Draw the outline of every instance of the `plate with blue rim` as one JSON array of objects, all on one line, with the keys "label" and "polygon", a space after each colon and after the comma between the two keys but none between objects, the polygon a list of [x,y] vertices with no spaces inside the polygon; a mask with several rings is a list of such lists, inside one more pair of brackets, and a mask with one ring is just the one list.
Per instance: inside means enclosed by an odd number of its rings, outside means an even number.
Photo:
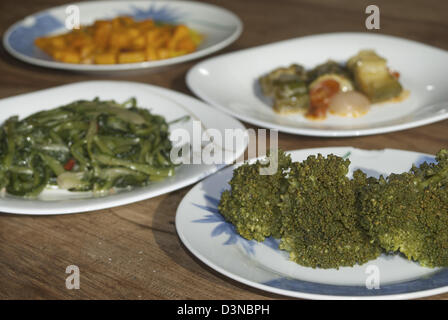
[{"label": "plate with blue rim", "polygon": [[[279,239],[268,238],[263,242],[250,241],[243,238],[236,233],[234,226],[225,220],[218,210],[221,192],[229,188],[228,184],[237,165],[229,167],[205,179],[188,192],[179,205],[176,216],[176,228],[181,241],[198,259],[221,274],[252,287],[276,294],[298,298],[317,299],[412,299],[448,292],[448,268],[426,268],[399,255],[382,255],[378,258],[361,265],[336,269],[324,269],[304,267],[289,260],[288,253],[278,248]],[[434,156],[415,152],[391,149],[377,150],[364,150],[351,147],[334,147],[326,148],[297,150],[288,152],[294,161],[303,161],[310,155],[320,154],[325,155],[332,154],[351,159],[349,176],[355,169],[362,169],[367,175],[377,177],[394,173],[399,173],[409,170],[413,164],[418,165],[424,162],[435,162]],[[380,280],[375,286],[370,281],[374,271]]]},{"label": "plate with blue rim", "polygon": [[[155,0],[153,1],[90,1],[64,5],[41,11],[26,17],[12,25],[4,34],[3,43],[6,50],[13,56],[25,62],[44,67],[85,72],[106,72],[145,69],[152,69],[184,62],[202,57],[220,50],[234,42],[241,34],[244,25],[235,14],[224,8],[204,3],[189,1],[169,1]],[[76,5],[79,10],[80,25],[88,25],[97,20],[112,19],[118,16],[130,16],[136,20],[151,19],[157,22],[173,24],[185,24],[199,33],[203,36],[203,40],[195,52],[180,56],[161,60],[132,63],[105,65],[64,63],[55,61],[34,45],[34,40],[39,37],[53,35],[67,32],[66,23],[69,5]]]}]

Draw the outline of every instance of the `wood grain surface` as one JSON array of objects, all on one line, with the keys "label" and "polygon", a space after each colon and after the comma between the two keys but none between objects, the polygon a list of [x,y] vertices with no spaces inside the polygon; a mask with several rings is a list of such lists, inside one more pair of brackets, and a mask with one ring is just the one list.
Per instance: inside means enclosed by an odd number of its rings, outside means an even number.
[{"label": "wood grain surface", "polygon": [[[181,243],[175,231],[174,221],[176,209],[183,196],[189,191],[189,187],[184,189],[141,202],[105,210],[79,214],[37,217],[0,214],[0,298],[7,299],[284,299],[285,297],[257,290],[224,277],[197,260]],[[448,50],[448,2],[439,0],[375,1],[381,11],[381,31],[369,31],[365,29],[365,8],[372,2],[360,0],[214,0],[206,2],[227,8],[237,14],[244,22],[244,32],[235,43],[214,55],[296,37],[326,32],[345,31],[378,32],[416,40]],[[165,69],[161,72],[127,73],[100,76],[46,69],[26,64],[13,58],[2,48],[0,52],[0,98],[11,96],[78,81],[108,79],[135,81],[161,86],[192,95],[184,81],[186,73],[197,61],[177,65]],[[438,123],[400,132],[364,137],[342,138],[318,138],[279,134],[279,146],[286,150],[304,148],[334,146],[351,146],[368,149],[394,148],[433,153],[448,145],[448,120]],[[30,14],[67,2],[54,0],[23,0],[18,1],[0,1],[0,30],[3,34],[10,25]],[[79,266],[81,274],[81,289],[69,290],[65,288],[66,267],[72,264]],[[448,294],[429,297],[432,299],[447,299]]]}]

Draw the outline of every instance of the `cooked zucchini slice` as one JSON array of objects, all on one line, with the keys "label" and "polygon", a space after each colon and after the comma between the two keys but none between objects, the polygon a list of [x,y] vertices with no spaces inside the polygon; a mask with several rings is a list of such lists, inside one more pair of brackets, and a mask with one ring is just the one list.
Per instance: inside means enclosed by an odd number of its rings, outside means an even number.
[{"label": "cooked zucchini slice", "polygon": [[401,85],[397,79],[389,72],[386,59],[379,56],[372,50],[362,50],[355,56],[349,59],[347,63],[348,69],[352,72],[354,79],[356,88],[367,96],[372,103],[385,101],[398,96],[403,90]]},{"label": "cooked zucchini slice", "polygon": [[297,83],[306,82],[307,78],[307,74],[305,70],[301,65],[293,64],[288,67],[284,67],[275,69],[265,76],[261,77],[259,81],[264,95],[274,97],[277,91],[277,88],[289,83]]},{"label": "cooked zucchini slice", "polygon": [[304,113],[308,109],[309,105],[309,101],[308,90],[307,86],[305,82],[298,80],[287,82],[281,84],[277,84],[276,87],[274,101],[274,111],[281,114]]},{"label": "cooked zucchini slice", "polygon": [[309,107],[310,101],[308,93],[303,94],[298,94],[291,96],[287,98],[276,98],[274,101],[274,108],[273,106],[275,112],[281,114],[288,114],[305,113]]},{"label": "cooked zucchini slice", "polygon": [[340,75],[348,79],[349,77],[349,73],[347,69],[343,66],[336,62],[332,60],[328,60],[328,61],[315,67],[307,73],[308,83],[311,83],[323,75],[332,74]]},{"label": "cooked zucchini slice", "polygon": [[279,68],[260,78],[260,84],[264,95],[274,98],[274,111],[280,114],[305,113],[309,106],[309,101],[307,83],[306,84],[307,74],[305,70],[301,65],[294,64],[286,68]]}]

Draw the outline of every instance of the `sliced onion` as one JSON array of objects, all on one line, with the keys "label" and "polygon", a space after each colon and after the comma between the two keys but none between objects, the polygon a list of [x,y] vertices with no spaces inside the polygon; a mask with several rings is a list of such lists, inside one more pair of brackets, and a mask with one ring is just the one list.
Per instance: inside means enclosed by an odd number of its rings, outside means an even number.
[{"label": "sliced onion", "polygon": [[348,91],[346,92],[340,92],[336,94],[331,98],[329,106],[329,112],[336,115],[350,117],[358,117],[364,115],[371,109],[370,102],[366,96],[356,91]]},{"label": "sliced onion", "polygon": [[68,147],[64,145],[60,144],[50,144],[46,145],[41,145],[36,148],[47,151],[62,152],[67,153],[70,151]]},{"label": "sliced onion", "polygon": [[58,175],[57,178],[57,183],[59,188],[69,190],[69,189],[80,188],[84,186],[85,182],[81,181],[84,176],[84,172],[65,172],[63,173]]}]

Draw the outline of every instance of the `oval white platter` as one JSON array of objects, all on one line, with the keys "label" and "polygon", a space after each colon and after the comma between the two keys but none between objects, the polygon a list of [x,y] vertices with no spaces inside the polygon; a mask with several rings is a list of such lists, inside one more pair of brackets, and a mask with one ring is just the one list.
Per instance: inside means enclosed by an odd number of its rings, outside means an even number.
[{"label": "oval white platter", "polygon": [[[448,292],[448,268],[429,269],[397,255],[385,255],[361,265],[336,269],[315,269],[301,266],[289,260],[288,254],[278,248],[278,239],[268,238],[263,242],[249,241],[238,235],[232,225],[224,220],[217,208],[222,191],[229,188],[228,183],[233,174],[234,165],[218,172],[199,183],[189,191],[179,205],[176,216],[176,226],[179,237],[186,247],[201,261],[221,274],[252,287],[270,292],[293,297],[315,299],[407,299],[428,296]],[[434,161],[434,157],[426,154],[390,149],[369,151],[348,147],[309,149],[289,151],[294,161],[303,161],[310,155],[322,154],[327,155],[331,153],[351,160],[350,173],[357,169],[361,169],[371,176],[387,175],[391,173],[399,173],[409,170],[413,164]],[[369,278],[376,271],[379,287],[372,286]]]},{"label": "oval white platter", "polygon": [[[152,113],[164,116],[167,122],[187,116],[191,118],[187,121],[183,121],[170,125],[170,133],[179,128],[178,132],[188,134],[190,139],[194,139],[194,130],[199,131],[203,134],[208,129],[214,129],[224,137],[225,131],[233,129],[245,131],[244,126],[238,121],[213,109],[201,102],[189,96],[166,89],[141,83],[118,81],[86,81],[52,88],[0,100],[0,124],[10,116],[18,115],[20,119],[38,111],[54,108],[81,99],[92,99],[96,97],[107,100],[112,99],[122,103],[132,97],[136,98],[139,107],[150,109]],[[153,183],[145,187],[122,190],[103,196],[96,196],[90,192],[72,192],[56,189],[47,189],[42,192],[37,199],[27,199],[6,194],[0,195],[0,212],[23,214],[43,215],[73,213],[97,210],[123,205],[150,198],[182,188],[198,181],[222,168],[227,164],[231,163],[242,155],[247,145],[247,138],[245,138],[229,147],[221,145],[222,155],[222,163],[215,162],[192,164],[182,164],[175,169],[175,175]],[[201,156],[203,145],[193,146],[192,155],[197,153],[196,158]],[[174,147],[179,139],[175,138]],[[197,121],[195,130],[194,121]]]},{"label": "oval white platter", "polygon": [[[197,64],[187,73],[187,85],[199,97],[215,107],[242,120],[256,125],[294,134],[313,136],[338,137],[370,135],[407,129],[428,124],[448,118],[448,84],[444,81],[448,68],[448,52],[428,45],[406,39],[378,34],[358,33],[332,33],[302,37],[238,51],[207,59]],[[280,66],[288,66],[293,63],[300,64],[309,69],[330,59],[343,63],[361,49],[373,49],[380,55],[386,58],[390,67],[400,73],[400,80],[405,90],[409,91],[409,96],[403,102],[376,104],[365,116],[353,118],[330,115],[324,121],[311,121],[300,115],[280,115],[275,113],[271,106],[272,102],[263,97],[258,82],[259,77]]]},{"label": "oval white platter", "polygon": [[[243,25],[240,19],[230,11],[213,5],[190,1],[91,1],[69,4],[52,8],[33,14],[14,24],[6,31],[3,37],[3,45],[9,53],[20,60],[33,64],[44,67],[77,71],[96,72],[105,72],[131,70],[154,68],[176,64],[198,58],[215,52],[229,45],[237,39],[242,31]],[[203,35],[204,39],[196,51],[190,54],[168,59],[136,63],[105,65],[72,64],[54,61],[33,44],[37,37],[67,32],[65,25],[68,15],[66,10],[69,5],[76,5],[79,9],[80,25],[88,25],[99,19],[111,19],[115,17],[124,15],[133,17],[138,20],[151,18],[157,21],[176,24],[182,23],[194,29]]]}]

